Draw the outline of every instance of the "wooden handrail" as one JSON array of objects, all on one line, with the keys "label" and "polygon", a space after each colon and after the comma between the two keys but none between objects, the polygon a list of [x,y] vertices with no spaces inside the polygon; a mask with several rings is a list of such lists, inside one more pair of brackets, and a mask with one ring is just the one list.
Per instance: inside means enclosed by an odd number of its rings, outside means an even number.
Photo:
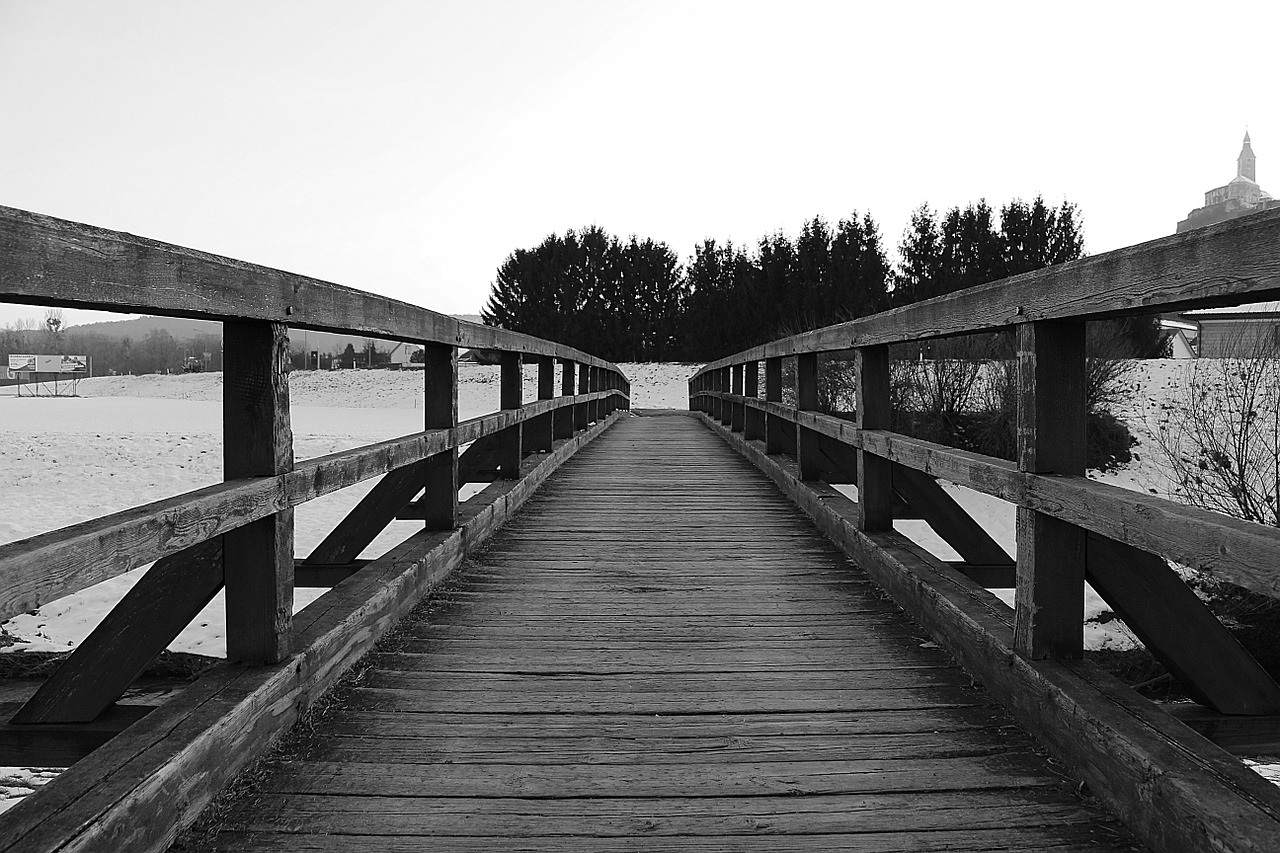
[{"label": "wooden handrail", "polygon": [[1069,319],[1089,320],[1224,306],[1280,298],[1280,210],[1272,210],[996,281],[874,315],[780,339],[708,363],[693,376],[754,360],[951,336],[1008,328],[1032,321]]},{"label": "wooden handrail", "polygon": [[622,395],[617,390],[539,401],[461,422],[456,429],[426,431],[302,461],[286,474],[226,481],[0,546],[0,576],[6,580],[0,591],[0,620],[7,619],[79,590],[213,538],[270,515],[511,428],[548,413]]},{"label": "wooden handrail", "polygon": [[175,316],[215,320],[239,319],[277,322],[293,327],[556,357],[618,372],[615,364],[568,346],[515,332],[461,320],[397,300],[308,277],[119,232],[8,207],[0,206],[0,302]]},{"label": "wooden handrail", "polygon": [[[689,379],[690,408],[704,412],[712,423],[763,442],[766,454],[786,453],[795,457],[802,481],[858,482],[857,529],[864,533],[887,529],[912,486],[904,472],[900,490],[890,467],[930,474],[1013,502],[1018,516],[1015,624],[1018,652],[1030,658],[1076,658],[1082,654],[1081,614],[1086,571],[1116,612],[1137,620],[1148,606],[1127,576],[1114,574],[1116,560],[1136,565],[1164,590],[1162,605],[1176,609],[1183,623],[1217,635],[1214,654],[1238,661],[1240,670],[1261,681],[1262,701],[1223,691],[1207,701],[1233,713],[1280,712],[1280,688],[1229,637],[1162,561],[1185,564],[1265,595],[1280,596],[1280,530],[1085,479],[1084,322],[1111,317],[1232,304],[1280,295],[1280,211],[1270,211],[984,285],[890,311],[767,343],[707,364]],[[889,428],[888,344],[1014,328],[1018,334],[1018,461],[1013,463],[893,433]],[[817,354],[835,352],[855,359],[857,374],[857,422],[816,413]],[[1177,636],[1144,637],[1144,643],[1197,690],[1213,673]],[[932,491],[919,499],[932,504],[930,523],[972,550],[989,551],[990,541],[975,542],[972,521],[949,499]],[[796,357],[795,404],[781,402],[782,358]],[[766,364],[766,399],[761,400],[758,381],[742,383],[745,365]]]}]

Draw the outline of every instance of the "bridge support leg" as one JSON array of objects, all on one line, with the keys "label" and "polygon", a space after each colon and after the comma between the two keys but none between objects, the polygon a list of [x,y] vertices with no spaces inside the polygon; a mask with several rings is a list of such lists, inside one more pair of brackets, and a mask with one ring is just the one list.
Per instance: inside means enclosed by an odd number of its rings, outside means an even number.
[{"label": "bridge support leg", "polygon": [[[505,410],[519,409],[522,404],[522,362],[520,353],[512,352],[504,352],[501,356],[500,391],[500,409]],[[499,454],[499,476],[504,479],[519,480],[522,455],[522,424],[517,424],[502,431],[502,436]]]},{"label": "bridge support leg", "polygon": [[[1018,397],[1017,434],[1020,471],[1083,476],[1086,464],[1085,329],[1083,321],[1045,321],[1018,325]],[[1077,659],[1082,657],[1084,584],[1086,538],[1083,529],[1024,507],[1017,508],[1017,563],[1015,609],[1015,649],[1029,659]]]},{"label": "bridge support leg", "polygon": [[[588,403],[575,404],[574,408],[575,428],[580,431],[586,429],[590,418]],[[585,364],[578,364],[578,395],[586,395],[589,391],[589,379],[590,367]]]},{"label": "bridge support leg", "polygon": [[[745,404],[738,399],[732,402],[731,431],[740,432],[744,430],[745,422]],[[732,366],[732,393],[739,397],[743,396],[744,374],[744,365],[740,364]]]},{"label": "bridge support leg", "polygon": [[[748,440],[761,440],[765,439],[764,413],[753,407],[747,406],[744,412],[744,438]],[[760,394],[759,381],[759,362],[753,359],[745,364],[744,383],[744,395],[749,398],[759,398]]]},{"label": "bridge support leg", "polygon": [[[858,429],[889,429],[891,424],[888,347],[881,345],[855,349],[856,391],[856,425]],[[857,453],[857,480],[858,486],[857,527],[863,531],[891,530],[895,500],[892,487],[892,470],[890,461],[860,449]]]},{"label": "bridge support leg", "polygon": [[[766,358],[765,396],[766,402],[782,403],[782,361],[781,357]],[[783,440],[784,420],[772,414],[765,414],[765,431],[766,453],[772,455],[787,452]]]},{"label": "bridge support leg", "polygon": [[[451,345],[426,344],[424,353],[425,379],[424,430],[453,429],[457,427],[458,413],[457,348]],[[452,529],[457,526],[459,475],[459,459],[457,447],[425,460],[422,480],[424,491],[422,501],[426,529]],[[403,503],[396,510],[403,509]]]},{"label": "bridge support leg", "polygon": [[[270,322],[228,321],[224,323],[224,475],[227,480],[283,474],[293,469],[293,455],[286,369],[288,365],[288,333],[285,325]],[[294,581],[293,540],[293,509],[286,509],[223,535],[224,574],[226,591],[227,659],[251,663],[277,663],[291,654],[292,612]]]},{"label": "bridge support leg", "polygon": [[[525,454],[548,452],[552,449],[554,437],[553,420],[553,412],[527,420],[524,424],[523,441]],[[555,395],[554,376],[555,360],[548,356],[539,356],[538,361],[538,400],[552,400]]]},{"label": "bridge support leg", "polygon": [[[554,414],[554,438],[563,439],[571,438],[575,431],[573,406],[565,406],[556,410]],[[561,396],[570,397],[575,394],[575,363],[571,360],[561,359],[560,364],[562,371]]]},{"label": "bridge support leg", "polygon": [[[818,353],[804,353],[797,356],[796,387],[797,411],[817,411],[819,402],[818,391]],[[820,454],[819,434],[809,429],[796,425],[796,449],[801,479],[808,481],[819,480],[822,476],[822,469],[818,458]]]}]

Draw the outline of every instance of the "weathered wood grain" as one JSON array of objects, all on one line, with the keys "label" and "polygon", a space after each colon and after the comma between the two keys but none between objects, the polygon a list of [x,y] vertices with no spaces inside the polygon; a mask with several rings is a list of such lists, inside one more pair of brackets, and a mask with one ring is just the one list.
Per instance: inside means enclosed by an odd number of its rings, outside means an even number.
[{"label": "weathered wood grain", "polygon": [[688,417],[629,418],[575,458],[471,564],[403,621],[396,650],[381,653],[306,749],[267,767],[258,807],[237,810],[214,846],[264,843],[299,849],[330,844],[329,831],[391,847],[406,838],[450,848],[458,842],[496,850],[642,843],[648,834],[662,837],[665,849],[704,850],[767,832],[775,849],[809,849],[815,835],[834,833],[845,850],[879,844],[893,827],[899,849],[926,849],[939,832],[989,832],[982,844],[1010,848],[1077,840],[1080,825],[1115,826],[1071,797],[1060,778],[941,651],[872,591],[862,576],[742,461]]},{"label": "weathered wood grain", "polygon": [[81,723],[93,721],[117,701],[150,663],[192,622],[223,586],[223,552],[221,539],[213,539],[159,560],[149,568],[10,721],[17,724]]},{"label": "weathered wood grain", "polygon": [[[224,323],[223,424],[225,481],[254,477],[278,477],[292,471],[294,462],[287,375],[289,364],[288,331],[277,323],[230,321]],[[248,663],[276,663],[290,656],[292,641],[294,542],[293,509],[288,507],[227,532],[222,538],[223,584],[225,595],[227,658]]]},{"label": "weathered wood grain", "polygon": [[203,488],[0,546],[0,573],[7,581],[0,589],[0,618],[8,618],[285,509],[446,451],[450,447],[491,436],[557,406],[577,406],[582,397],[530,403],[519,410],[491,414],[463,422],[454,430],[435,430],[297,462],[292,471],[275,478],[257,477]]},{"label": "weathered wood grain", "polygon": [[616,366],[576,349],[523,334],[459,320],[411,304],[315,279],[140,237],[21,210],[0,206],[0,301],[29,304],[216,319],[234,318],[394,339],[567,358],[616,372]]},{"label": "weathered wood grain", "polygon": [[179,829],[187,825],[230,779],[269,747],[311,701],[325,691],[430,589],[461,563],[468,550],[481,546],[534,492],[557,467],[613,424],[610,420],[570,440],[528,467],[523,479],[494,485],[462,507],[463,528],[451,531],[422,531],[297,614],[296,656],[289,662],[258,667],[230,664],[219,666],[149,716],[147,726],[133,727],[0,816],[0,851],[165,851]]},{"label": "weathered wood grain", "polygon": [[1029,661],[1013,651],[1012,613],[1007,605],[894,532],[862,533],[855,528],[853,504],[826,485],[802,483],[795,471],[706,419],[705,424],[772,478],[807,514],[973,674],[1076,774],[1153,850],[1181,851],[1266,849],[1280,833],[1280,790],[1091,664],[1078,661]]},{"label": "weathered wood grain", "polygon": [[745,361],[837,350],[991,330],[1034,321],[1065,319],[1087,320],[1126,315],[1143,315],[1269,300],[1280,296],[1280,260],[1273,249],[1280,241],[1280,213],[1270,211],[1012,277],[849,322],[781,339],[709,363],[700,370],[711,371]]}]

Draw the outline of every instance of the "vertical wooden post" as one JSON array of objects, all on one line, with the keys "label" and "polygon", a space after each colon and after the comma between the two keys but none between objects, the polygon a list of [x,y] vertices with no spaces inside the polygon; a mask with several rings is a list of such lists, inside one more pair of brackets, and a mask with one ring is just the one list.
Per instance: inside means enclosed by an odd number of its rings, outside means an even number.
[{"label": "vertical wooden post", "polygon": [[[745,406],[741,401],[734,401],[732,411],[731,430],[740,432],[744,430]],[[732,366],[732,390],[735,395],[742,396],[744,389],[744,371],[746,367],[742,364]]]},{"label": "vertical wooden post", "polygon": [[[1019,469],[1026,472],[1084,476],[1086,463],[1085,326],[1081,321],[1029,322],[1018,326],[1018,411],[1017,426]],[[1087,538],[1084,529],[1020,506],[1017,511],[1017,558],[1015,612],[1015,649],[1028,659],[1077,659],[1082,657],[1084,588]]]},{"label": "vertical wooden post", "polygon": [[[574,431],[574,407],[566,406],[555,410],[555,438],[560,439],[572,438]],[[575,391],[575,363],[568,359],[559,359],[562,371],[561,396],[566,397],[574,396]]]},{"label": "vertical wooden post", "polygon": [[[426,343],[424,349],[424,379],[425,383],[424,430],[455,429],[458,420],[457,347],[448,344]],[[457,525],[458,465],[458,452],[456,447],[428,459],[424,471],[424,494],[422,503],[426,529],[452,529]]]},{"label": "vertical wooden post", "polygon": [[[283,324],[251,321],[228,321],[224,323],[223,415],[224,419],[224,479],[277,476],[293,469],[293,454],[287,377],[288,357],[288,330]],[[291,655],[293,589],[294,585],[293,509],[287,509],[224,534],[223,545],[228,659],[250,663],[278,663]]]},{"label": "vertical wooden post", "polygon": [[[888,347],[883,345],[855,349],[856,387],[856,425],[858,429],[885,430],[891,427]],[[857,483],[859,492],[856,517],[858,528],[864,531],[888,530],[892,528],[893,496],[891,475],[892,463],[887,459],[863,450],[857,450]]]},{"label": "vertical wooden post", "polygon": [[[526,452],[532,453],[541,452],[550,452],[553,446],[554,432],[552,412],[526,422],[528,427]],[[555,359],[549,356],[538,356],[538,400],[555,399]]]},{"label": "vertical wooden post", "polygon": [[[589,378],[589,392],[594,393],[600,391],[600,369],[595,366],[588,366]],[[593,423],[599,421],[599,404],[598,400],[592,400],[588,405],[588,420]]]},{"label": "vertical wooden post", "polygon": [[[818,407],[818,353],[803,353],[797,356],[796,390],[798,411],[816,411]],[[797,459],[802,480],[821,480],[821,469],[816,460],[819,450],[818,433],[797,425],[796,435],[797,441]]]},{"label": "vertical wooden post", "polygon": [[[584,395],[589,393],[589,383],[590,367],[585,364],[578,364],[578,395]],[[579,430],[585,429],[589,421],[589,414],[588,403],[575,404],[575,427]]]},{"label": "vertical wooden post", "polygon": [[[520,409],[522,403],[522,361],[521,354],[516,352],[502,352],[501,357],[500,390],[500,407],[504,410]],[[519,479],[522,456],[522,434],[521,423],[502,431],[499,438],[498,460],[499,476],[504,479]]]},{"label": "vertical wooden post", "polygon": [[[782,403],[782,358],[778,357],[766,358],[766,380],[765,385],[767,402]],[[781,420],[776,415],[768,414],[765,420],[766,454],[777,454],[785,452],[785,445],[782,434],[783,428]]]},{"label": "vertical wooden post", "polygon": [[[744,438],[748,440],[756,440],[763,439],[765,434],[762,412],[754,408],[746,408],[744,414]],[[744,389],[744,396],[751,398],[759,398],[759,362],[753,359],[745,364]]]},{"label": "vertical wooden post", "polygon": [[[720,413],[720,421],[722,425],[731,426],[733,418],[733,405],[731,401],[723,398]],[[724,394],[732,393],[731,372],[731,367],[724,367],[719,369],[721,390]]]}]

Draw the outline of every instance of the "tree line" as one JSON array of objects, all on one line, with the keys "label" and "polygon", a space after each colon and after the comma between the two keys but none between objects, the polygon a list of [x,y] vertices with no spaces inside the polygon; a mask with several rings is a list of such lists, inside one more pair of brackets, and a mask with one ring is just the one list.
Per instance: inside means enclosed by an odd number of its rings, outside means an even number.
[{"label": "tree line", "polygon": [[[787,335],[852,319],[1083,256],[1083,230],[1079,209],[1069,201],[1052,208],[1040,196],[1030,202],[1013,200],[996,211],[984,200],[936,214],[926,203],[915,210],[897,249],[898,263],[890,264],[878,226],[870,214],[855,214],[832,225],[819,216],[805,222],[795,238],[780,232],[765,236],[750,247],[704,239],[684,265],[667,243],[633,236],[624,241],[596,226],[549,236],[534,249],[517,249],[499,266],[482,318],[485,323],[560,341],[614,361],[708,361]],[[1121,330],[1127,355],[1143,357],[1161,354],[1158,325],[1153,322],[1128,322]]]}]

